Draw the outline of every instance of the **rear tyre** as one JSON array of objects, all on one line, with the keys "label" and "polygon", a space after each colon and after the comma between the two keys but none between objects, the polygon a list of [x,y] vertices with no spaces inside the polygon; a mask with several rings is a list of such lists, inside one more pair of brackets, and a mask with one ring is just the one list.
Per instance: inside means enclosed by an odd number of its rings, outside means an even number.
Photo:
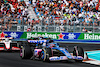
[{"label": "rear tyre", "polygon": [[25,46],[21,47],[20,53],[20,57],[23,59],[30,59],[32,56],[33,55],[31,50],[30,46],[26,45],[28,46]]},{"label": "rear tyre", "polygon": [[[84,59],[84,52],[83,48],[76,46],[74,47],[73,56],[82,56]],[[82,62],[82,60],[74,60],[77,62]]]}]

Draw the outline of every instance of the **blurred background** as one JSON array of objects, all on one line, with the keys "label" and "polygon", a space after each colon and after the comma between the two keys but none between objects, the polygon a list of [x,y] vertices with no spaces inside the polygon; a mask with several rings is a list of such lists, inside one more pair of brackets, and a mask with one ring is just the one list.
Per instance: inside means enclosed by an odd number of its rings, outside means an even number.
[{"label": "blurred background", "polygon": [[75,33],[79,32],[82,33],[80,32],[99,33],[100,31],[100,1],[98,0],[0,0],[0,31],[21,31],[26,32],[24,31],[39,32],[77,32]]}]

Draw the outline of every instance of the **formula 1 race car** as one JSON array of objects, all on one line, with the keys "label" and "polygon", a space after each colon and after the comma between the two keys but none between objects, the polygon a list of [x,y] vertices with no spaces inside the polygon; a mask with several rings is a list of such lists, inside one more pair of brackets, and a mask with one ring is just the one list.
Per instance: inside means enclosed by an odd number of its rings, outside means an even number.
[{"label": "formula 1 race car", "polygon": [[15,50],[19,50],[21,49],[17,47],[17,42],[12,42],[12,38],[0,38],[0,51],[10,51]]},{"label": "formula 1 race car", "polygon": [[36,44],[36,47],[34,49],[29,46],[30,45],[24,46],[22,47],[20,51],[20,57],[23,59],[30,58],[36,60],[34,59],[38,59],[44,61],[50,61],[48,62],[53,61],[68,60],[70,60],[81,61],[81,63],[84,58],[84,51],[81,47],[75,46],[74,45],[73,53],[69,53],[68,50],[68,49],[60,47],[59,48],[59,44],[58,43],[54,43],[52,39],[51,41],[47,42],[45,42],[41,44],[40,43]]}]

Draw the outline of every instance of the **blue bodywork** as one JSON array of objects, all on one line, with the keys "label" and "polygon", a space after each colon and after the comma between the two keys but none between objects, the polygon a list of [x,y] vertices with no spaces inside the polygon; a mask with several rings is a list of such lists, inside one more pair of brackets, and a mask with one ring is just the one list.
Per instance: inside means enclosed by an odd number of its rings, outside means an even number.
[{"label": "blue bodywork", "polygon": [[[48,59],[52,61],[59,60],[63,60],[70,59],[83,60],[83,57],[79,56],[74,56],[69,53],[65,48],[59,47],[59,45],[60,44],[56,43],[52,42],[54,43],[44,42],[42,45],[41,44],[42,48],[38,48],[38,49],[46,48],[50,48],[54,50],[56,50],[62,53],[64,56],[57,56],[59,57],[55,56],[57,57],[53,56]],[[42,56],[41,58],[44,59],[44,51],[41,50]],[[35,45],[38,46],[39,46],[40,43],[39,42]],[[44,47],[44,43],[45,43],[45,45]],[[36,49],[37,49],[37,48],[36,48]]]},{"label": "blue bodywork", "polygon": [[59,44],[57,43],[49,43],[48,42],[47,47],[50,47],[52,45],[50,44],[55,44],[55,46],[51,48],[54,49],[61,51],[65,56],[66,56],[70,59],[74,58],[72,56],[65,48],[59,47]]},{"label": "blue bodywork", "polygon": [[56,49],[60,51],[66,56],[68,57],[66,58],[73,59],[72,55],[64,48],[60,47],[54,47],[51,49]]},{"label": "blue bodywork", "polygon": [[[58,43],[48,43],[46,44],[46,48],[50,48],[55,50],[59,50],[61,53],[63,53],[68,59],[77,59],[77,60],[82,60],[83,59],[83,57],[79,57],[79,56],[72,56],[65,48],[59,47],[59,44]],[[62,59],[62,57],[58,57],[58,59]],[[53,47],[51,47],[53,45]],[[55,59],[57,59],[56,57]],[[54,45],[53,44],[54,44]],[[54,59],[54,58],[53,58]]]}]

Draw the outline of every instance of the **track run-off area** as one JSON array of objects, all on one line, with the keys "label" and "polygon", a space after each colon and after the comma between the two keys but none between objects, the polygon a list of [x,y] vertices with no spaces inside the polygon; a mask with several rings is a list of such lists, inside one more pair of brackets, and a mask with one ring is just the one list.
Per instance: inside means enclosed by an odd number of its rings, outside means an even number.
[{"label": "track run-off area", "polygon": [[[59,62],[61,61],[57,62],[59,61],[53,62],[49,62],[51,63],[39,61],[38,60],[34,60],[26,59],[22,60],[19,55],[19,52],[0,52],[0,67],[99,67],[100,65],[98,64],[92,64],[96,62],[91,63],[89,62],[93,60],[91,60],[87,62],[76,62],[73,60],[63,61]],[[61,43],[60,46],[64,47],[68,46],[70,52],[71,51],[74,49],[69,47],[71,47],[76,46],[74,45],[82,47],[84,50],[85,51],[87,52],[90,59],[97,60],[97,61],[95,62],[100,61],[100,56],[99,58],[100,54],[99,56],[100,52],[99,54],[100,50],[99,52],[100,47],[99,43],[98,45],[90,44],[71,44]]]}]

